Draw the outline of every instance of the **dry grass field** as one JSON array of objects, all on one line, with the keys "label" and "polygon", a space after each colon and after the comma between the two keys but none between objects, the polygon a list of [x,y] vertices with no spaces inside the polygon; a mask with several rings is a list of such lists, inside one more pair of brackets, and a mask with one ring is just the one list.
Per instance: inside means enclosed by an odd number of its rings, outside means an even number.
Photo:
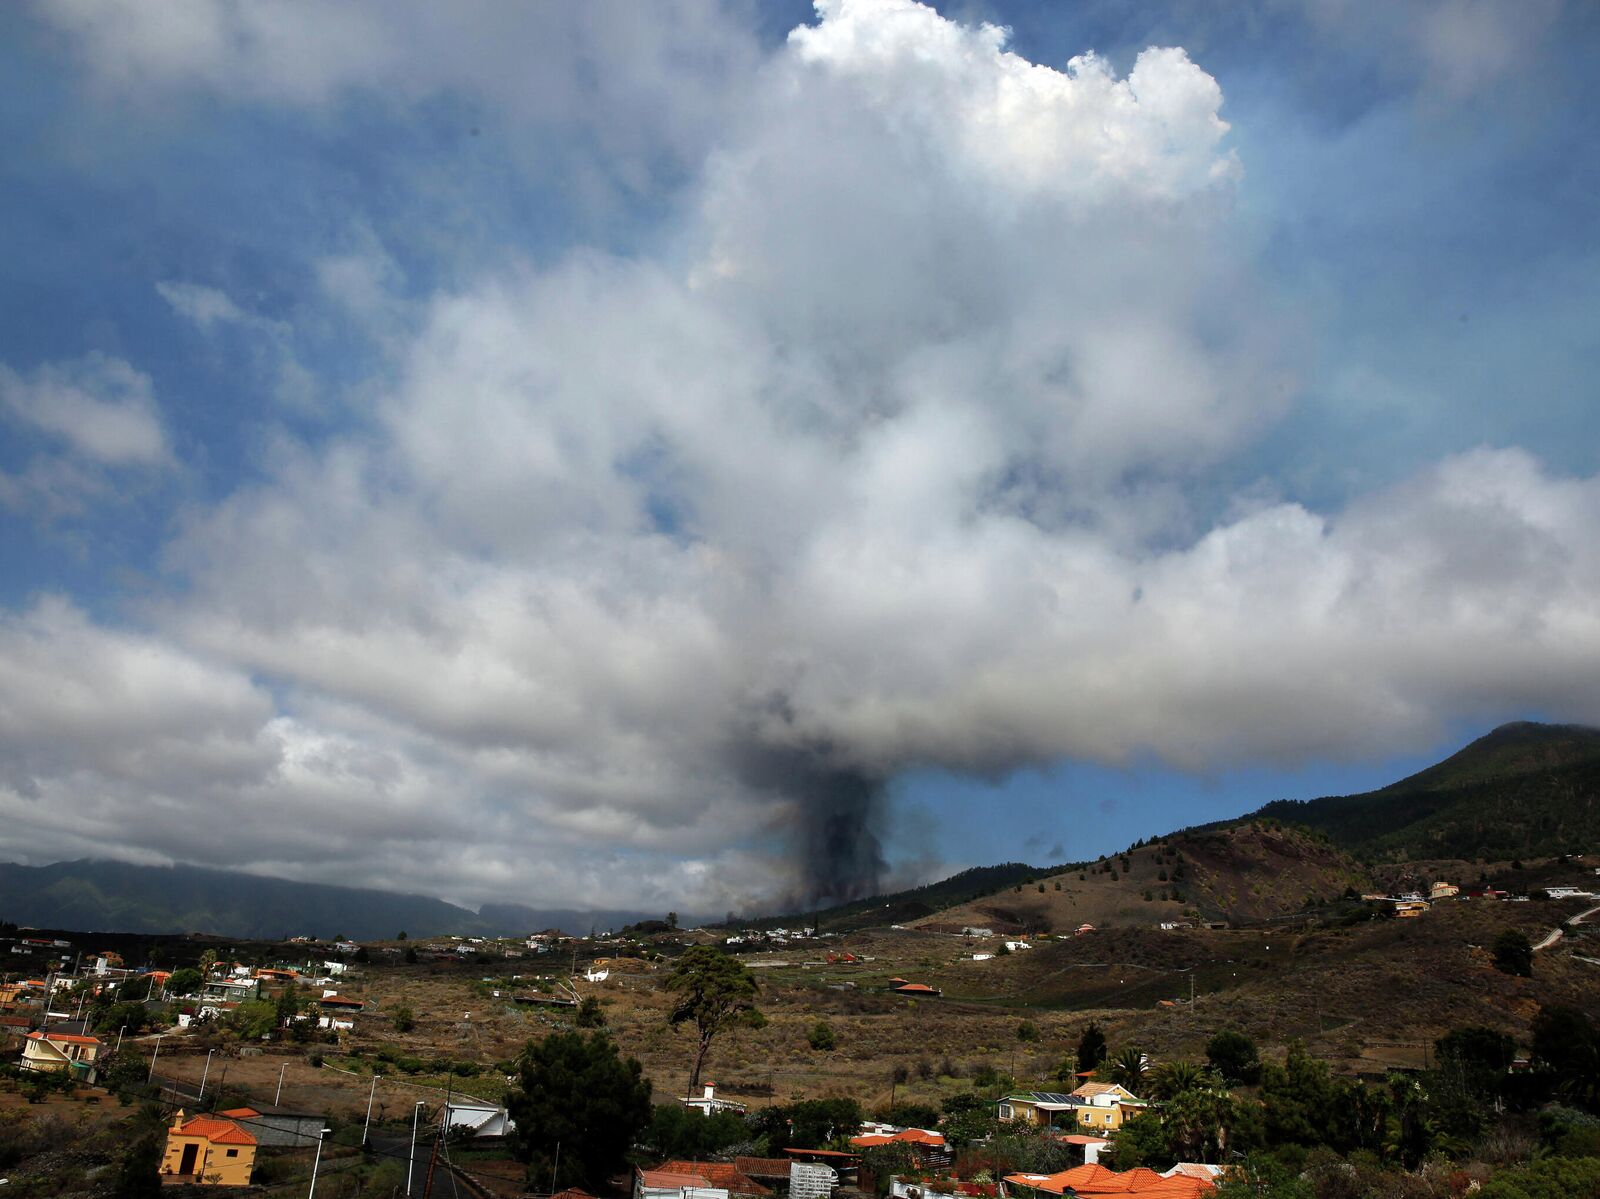
[{"label": "dry grass field", "polygon": [[[871,1108],[891,1097],[932,1102],[975,1087],[974,1076],[1014,1075],[1020,1084],[1048,1082],[1089,1021],[1101,1023],[1114,1046],[1137,1045],[1159,1059],[1201,1055],[1205,1040],[1224,1027],[1241,1027],[1273,1055],[1297,1037],[1345,1071],[1421,1065],[1428,1044],[1453,1026],[1488,1023],[1526,1040],[1529,1021],[1542,1003],[1573,1003],[1596,1011],[1600,969],[1573,955],[1600,957],[1600,931],[1581,928],[1538,958],[1532,980],[1494,971],[1485,947],[1505,928],[1520,928],[1535,939],[1583,904],[1459,902],[1438,905],[1419,920],[1376,919],[1340,926],[1260,926],[1242,929],[1161,931],[1144,923],[1109,927],[1081,937],[1035,938],[1035,948],[976,962],[970,954],[995,942],[912,929],[876,929],[748,959],[761,981],[765,1028],[731,1030],[716,1043],[706,1074],[724,1095],[755,1105],[816,1096],[854,1096]],[[282,1046],[295,1056],[214,1059],[210,1082],[268,1100],[286,1060],[285,1106],[363,1115],[376,1057],[381,1052],[435,1063],[410,1076],[389,1068],[375,1092],[377,1117],[404,1115],[418,1098],[435,1108],[448,1089],[494,1098],[505,1084],[495,1065],[511,1060],[528,1040],[571,1025],[572,1010],[520,1006],[509,995],[528,981],[485,983],[485,976],[527,964],[427,962],[411,966],[376,964],[345,990],[369,1000],[356,1031],[316,1050],[326,1063],[314,1068],[300,1047]],[[665,967],[636,969],[579,989],[596,995],[623,1052],[638,1057],[660,1098],[683,1093],[691,1036],[667,1024],[672,997],[661,986]],[[197,1082],[204,1054],[184,1054],[169,1037],[161,1069]],[[942,998],[910,1000],[883,990],[893,975],[941,988]],[[806,1035],[820,1019],[838,1040],[833,1051],[812,1050]],[[476,1063],[484,1072],[468,1079],[434,1068],[440,1058]],[[416,1026],[401,1034],[389,1018],[402,1005],[416,1014]],[[1022,1021],[1038,1027],[1038,1041],[1018,1041]],[[856,963],[827,963],[827,952],[856,954]]]}]

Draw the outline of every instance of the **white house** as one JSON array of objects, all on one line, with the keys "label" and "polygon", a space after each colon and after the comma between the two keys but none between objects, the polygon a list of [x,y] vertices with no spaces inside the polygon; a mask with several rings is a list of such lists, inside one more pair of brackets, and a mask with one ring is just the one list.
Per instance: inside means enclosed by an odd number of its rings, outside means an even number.
[{"label": "white house", "polygon": [[745,1104],[716,1097],[713,1084],[705,1084],[702,1097],[686,1098],[683,1102],[685,1106],[699,1110],[705,1115],[709,1116],[717,1112],[726,1111],[742,1113],[747,1109]]},{"label": "white house", "polygon": [[50,1073],[68,1073],[76,1081],[94,1084],[97,1069],[96,1061],[106,1046],[96,1037],[52,1032],[46,1030],[29,1033],[24,1043],[21,1066],[26,1070]]},{"label": "white house", "polygon": [[450,1131],[469,1129],[473,1137],[504,1137],[516,1128],[505,1107],[487,1103],[469,1100],[453,1099],[446,1106],[446,1125]]},{"label": "white house", "polygon": [[635,1174],[634,1199],[729,1199],[730,1193],[726,1188],[716,1187],[704,1175],[638,1169]]}]

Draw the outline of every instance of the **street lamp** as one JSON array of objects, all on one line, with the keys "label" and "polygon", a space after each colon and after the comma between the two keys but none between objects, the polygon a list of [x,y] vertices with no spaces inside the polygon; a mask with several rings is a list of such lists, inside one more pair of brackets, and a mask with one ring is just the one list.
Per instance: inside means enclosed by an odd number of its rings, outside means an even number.
[{"label": "street lamp", "polygon": [[209,1070],[209,1066],[214,1050],[208,1050],[207,1056],[197,1096],[197,1103],[203,1102],[203,1097]]},{"label": "street lamp", "polygon": [[411,1137],[411,1145],[408,1160],[406,1191],[408,1198],[412,1193],[412,1179],[415,1161],[415,1152],[417,1128],[420,1111],[425,1105],[425,1101],[420,1100],[415,1103],[414,1109],[413,1126]]},{"label": "street lamp", "polygon": [[320,1155],[325,1136],[332,1132],[331,1128],[325,1127],[320,1130],[308,1194],[308,1199],[313,1199],[320,1159]]},{"label": "street lamp", "polygon": [[155,1048],[153,1054],[149,1075],[147,1078],[147,1086],[151,1084],[153,1080],[156,1063],[158,1058],[161,1041],[166,1034],[165,1033],[156,1035],[155,1042]]},{"label": "street lamp", "polygon": [[114,1053],[120,1052],[120,1048],[126,1028],[126,1025],[122,1025],[119,1031],[117,1042],[114,1049]]},{"label": "street lamp", "polygon": [[364,1150],[369,1145],[370,1137],[369,1137],[373,1103],[378,1076],[375,1071],[369,1093],[369,1099],[363,1133],[362,1145]]}]

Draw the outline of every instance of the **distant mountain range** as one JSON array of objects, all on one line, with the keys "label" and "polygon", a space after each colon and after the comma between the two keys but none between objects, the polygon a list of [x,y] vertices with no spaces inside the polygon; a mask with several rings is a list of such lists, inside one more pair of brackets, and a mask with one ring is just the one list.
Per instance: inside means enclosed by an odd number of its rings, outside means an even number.
[{"label": "distant mountain range", "polygon": [[257,939],[285,939],[296,934],[329,937],[340,934],[359,940],[388,939],[403,931],[414,937],[442,934],[513,935],[555,928],[576,935],[663,916],[660,912],[551,909],[491,903],[478,912],[426,896],[291,881],[191,866],[153,867],[110,861],[80,860],[39,867],[0,863],[0,917],[20,925],[89,931],[141,933],[202,933]]},{"label": "distant mountain range", "polygon": [[[425,896],[290,881],[192,866],[153,867],[83,859],[40,867],[0,863],[0,918],[22,925],[89,931],[144,933],[200,932],[261,939],[340,934],[363,940],[442,934],[513,935],[552,928],[576,935],[662,917],[662,912],[538,908],[513,904],[486,904],[479,912]],[[1270,819],[1324,833],[1336,847],[1369,862],[1437,858],[1505,860],[1600,850],[1600,729],[1523,722],[1501,726],[1436,765],[1375,792],[1302,801],[1279,800],[1238,818],[1186,831],[1192,834]],[[1066,869],[1010,863],[972,869],[927,886],[756,923],[794,923],[816,915],[825,931],[915,921]],[[685,913],[680,922],[689,926],[703,919]]]}]

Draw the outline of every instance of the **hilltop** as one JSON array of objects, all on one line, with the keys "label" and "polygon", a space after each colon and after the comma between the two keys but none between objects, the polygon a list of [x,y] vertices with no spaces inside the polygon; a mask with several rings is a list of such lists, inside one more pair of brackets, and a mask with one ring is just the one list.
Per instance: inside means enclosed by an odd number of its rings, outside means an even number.
[{"label": "hilltop", "polygon": [[1374,792],[1301,801],[1279,800],[1243,817],[1239,821],[1275,819],[1325,833],[1336,845],[1370,860],[1401,861],[1416,858],[1503,860],[1585,852],[1600,843],[1600,729],[1522,722],[1500,726],[1436,765]]},{"label": "hilltop", "polygon": [[1281,915],[1372,885],[1364,868],[1324,838],[1269,822],[1176,834],[1082,866],[1069,868],[945,909],[919,925],[952,932],[964,926],[984,926],[1007,932],[1066,932],[1086,923],[1097,925],[1173,923],[1194,915],[1208,920],[1253,921]]}]

